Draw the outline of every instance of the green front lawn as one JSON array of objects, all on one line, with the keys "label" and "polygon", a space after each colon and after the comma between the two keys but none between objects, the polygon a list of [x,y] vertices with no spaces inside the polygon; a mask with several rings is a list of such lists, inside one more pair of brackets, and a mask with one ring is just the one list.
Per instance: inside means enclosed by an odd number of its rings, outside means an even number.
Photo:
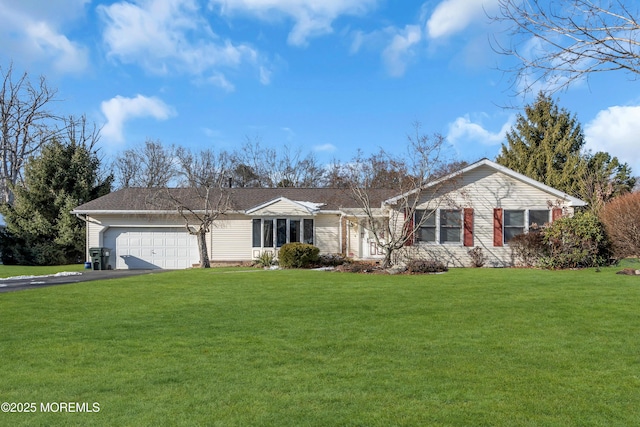
[{"label": "green front lawn", "polygon": [[[0,413],[0,425],[53,425],[388,426],[571,426],[640,426],[640,278],[615,275],[616,267],[597,272],[593,270],[556,272],[518,269],[455,269],[443,275],[413,276],[360,275],[309,271],[190,270],[0,294],[0,364],[0,402],[36,402],[38,413]],[[99,413],[41,413],[41,402],[98,402]]]},{"label": "green front lawn", "polygon": [[76,264],[59,266],[29,266],[7,265],[0,265],[0,278],[5,278],[19,276],[36,276],[53,274],[63,272],[75,272],[84,270],[84,263],[80,264]]}]

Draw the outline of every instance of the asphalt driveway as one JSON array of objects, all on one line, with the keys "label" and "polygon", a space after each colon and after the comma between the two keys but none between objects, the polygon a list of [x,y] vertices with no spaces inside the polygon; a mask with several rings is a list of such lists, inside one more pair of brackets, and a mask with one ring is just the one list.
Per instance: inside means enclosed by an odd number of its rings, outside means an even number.
[{"label": "asphalt driveway", "polygon": [[55,275],[11,278],[0,279],[0,292],[8,292],[43,287],[90,281],[111,279],[141,275],[146,274],[158,274],[167,270],[104,270],[100,271],[92,270],[84,270],[84,271],[67,275]]}]

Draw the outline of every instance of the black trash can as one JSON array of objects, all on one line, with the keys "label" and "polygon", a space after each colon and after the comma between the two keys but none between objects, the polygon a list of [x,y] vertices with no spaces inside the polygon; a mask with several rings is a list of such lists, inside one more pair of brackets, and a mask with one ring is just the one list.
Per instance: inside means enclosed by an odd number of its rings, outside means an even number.
[{"label": "black trash can", "polygon": [[91,265],[93,270],[105,270],[110,269],[109,260],[111,250],[109,248],[99,247],[94,247],[89,249],[89,253],[91,260]]}]

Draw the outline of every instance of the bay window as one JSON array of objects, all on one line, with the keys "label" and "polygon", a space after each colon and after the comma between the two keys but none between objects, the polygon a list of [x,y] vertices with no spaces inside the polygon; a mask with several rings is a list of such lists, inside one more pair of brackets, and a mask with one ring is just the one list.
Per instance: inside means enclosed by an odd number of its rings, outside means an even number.
[{"label": "bay window", "polygon": [[314,244],[314,219],[308,219],[288,218],[266,219],[256,218],[252,220],[252,246],[255,248],[263,247],[264,248],[278,248],[287,243],[298,242]]}]

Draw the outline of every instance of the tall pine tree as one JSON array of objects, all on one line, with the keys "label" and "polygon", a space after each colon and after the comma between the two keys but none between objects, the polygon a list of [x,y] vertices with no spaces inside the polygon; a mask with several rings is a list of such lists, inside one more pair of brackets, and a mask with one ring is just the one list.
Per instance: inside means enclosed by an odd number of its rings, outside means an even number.
[{"label": "tall pine tree", "polygon": [[571,116],[567,111],[558,107],[550,97],[540,93],[534,103],[525,107],[525,114],[518,115],[516,123],[506,136],[508,145],[503,144],[501,152],[496,161],[500,164],[548,185],[576,196],[580,192],[576,177],[583,173],[585,165],[581,155],[581,151],[585,143],[581,127],[575,116]]},{"label": "tall pine tree", "polygon": [[[592,206],[605,202],[611,197],[630,191],[635,183],[628,165],[602,151],[594,154],[584,151],[585,140],[581,126],[576,117],[564,109],[560,109],[551,97],[541,92],[533,104],[526,106],[523,114],[518,115],[515,126],[506,134],[507,144],[502,145],[501,153],[496,158],[497,163],[510,168],[529,177],[574,196],[584,199]],[[610,192],[600,192],[592,190],[594,186],[611,188]]]},{"label": "tall pine tree", "polygon": [[33,265],[52,265],[72,263],[84,259],[85,247],[84,222],[69,213],[78,205],[111,192],[112,176],[102,177],[100,167],[100,160],[96,152],[85,144],[70,141],[63,143],[56,139],[44,146],[39,156],[30,158],[26,164],[24,174],[24,183],[14,187],[14,204],[2,206],[2,213],[5,217],[6,227],[2,234],[2,258],[5,263]]}]

